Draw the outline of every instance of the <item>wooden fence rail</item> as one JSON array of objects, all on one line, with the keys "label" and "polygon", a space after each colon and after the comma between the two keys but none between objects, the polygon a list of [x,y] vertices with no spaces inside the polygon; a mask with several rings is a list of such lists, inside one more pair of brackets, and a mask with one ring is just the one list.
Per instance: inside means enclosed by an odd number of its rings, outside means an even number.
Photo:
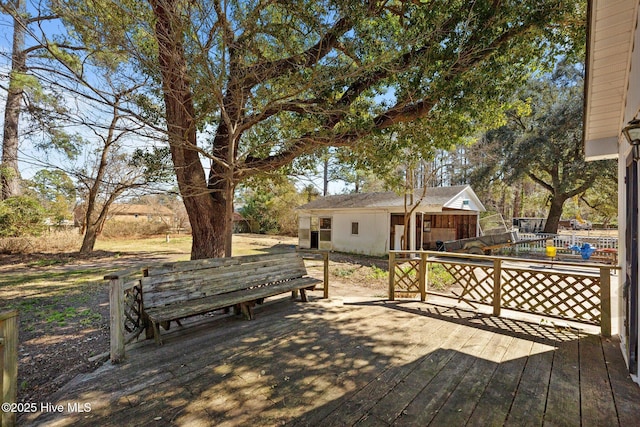
[{"label": "wooden fence rail", "polygon": [[462,287],[462,292],[457,297],[459,301],[484,303],[492,306],[494,315],[499,316],[502,308],[558,317],[599,325],[603,336],[611,336],[611,325],[610,278],[613,270],[618,270],[617,266],[589,263],[573,263],[464,254],[423,251],[392,251],[389,255],[389,299],[394,300],[397,294],[419,294],[422,302],[426,299],[429,283],[429,272],[432,265],[439,264],[456,283]]},{"label": "wooden fence rail", "polygon": [[[0,313],[0,370],[3,374],[0,378],[0,389],[2,392],[2,404],[11,404],[16,403],[17,395],[17,371],[18,359],[17,355],[18,347],[18,312],[14,310]],[[7,411],[3,410],[0,413],[0,426],[14,426],[16,421],[16,411],[12,410]]]}]

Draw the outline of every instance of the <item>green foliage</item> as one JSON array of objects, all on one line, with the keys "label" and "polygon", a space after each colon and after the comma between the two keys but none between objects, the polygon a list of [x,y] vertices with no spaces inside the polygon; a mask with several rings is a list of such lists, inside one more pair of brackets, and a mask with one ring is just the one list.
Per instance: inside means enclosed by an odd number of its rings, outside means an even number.
[{"label": "green foliage", "polygon": [[385,270],[378,267],[372,264],[371,268],[371,272],[369,276],[374,279],[378,280],[379,279],[386,279],[388,276],[388,272]]},{"label": "green foliage", "polygon": [[[451,144],[484,128],[502,123],[507,96],[533,70],[545,67],[542,57],[582,50],[584,3],[530,0],[522,2],[449,2],[387,2],[376,4],[340,0],[255,3],[229,0],[222,9],[216,2],[176,2],[166,9],[175,12],[173,26],[181,37],[174,40],[185,51],[190,94],[196,107],[196,125],[205,135],[213,130],[224,131],[221,103],[239,104],[243,111],[236,152],[243,160],[273,158],[294,151],[293,158],[333,145],[349,145],[373,158],[389,155],[406,142],[388,144],[389,137],[377,140],[376,135],[406,133],[407,129],[395,125],[425,119],[418,127],[421,138],[409,144],[412,148],[429,150],[431,145]],[[114,2],[94,1],[53,2],[52,7],[74,31],[69,32],[89,49],[88,61],[107,65],[124,74],[136,71],[151,78],[145,90],[133,95],[149,121],[158,123],[161,67],[158,60],[155,32],[158,15],[150,3],[122,0]],[[307,57],[319,40],[326,40],[331,48]],[[282,165],[252,168],[247,164],[246,173],[259,173]],[[209,155],[227,160],[224,153],[211,150]],[[67,61],[72,69],[78,61],[71,58]]]},{"label": "green foliage", "polygon": [[[548,225],[560,218],[563,203],[572,197],[584,194],[601,179],[616,168],[614,162],[585,162],[582,139],[583,99],[583,81],[581,64],[574,64],[564,61],[559,62],[553,73],[543,73],[535,76],[518,92],[514,107],[508,114],[509,120],[507,124],[487,133],[472,150],[482,155],[470,157],[480,160],[474,163],[471,182],[477,189],[488,188],[494,183],[515,185],[522,188],[526,180],[534,182],[546,191],[546,200],[541,200],[540,205],[550,205]],[[513,216],[520,216],[515,211]]]},{"label": "green foliage", "polygon": [[429,267],[428,278],[428,285],[429,289],[433,289],[441,291],[446,289],[455,283],[454,277],[440,264],[435,263],[431,263]]},{"label": "green foliage", "polygon": [[39,235],[44,229],[44,225],[43,221],[45,213],[44,209],[37,199],[26,196],[11,197],[0,202],[0,237],[11,237],[32,236]]},{"label": "green foliage", "polygon": [[27,185],[40,202],[45,210],[45,215],[51,219],[54,223],[59,223],[64,220],[70,219],[72,215],[72,210],[75,205],[76,199],[76,191],[74,183],[67,174],[63,171],[56,169],[49,170],[44,169],[37,172],[31,181],[27,182]]},{"label": "green foliage", "polygon": [[332,270],[332,274],[338,277],[345,278],[352,276],[355,272],[355,268],[337,268]]},{"label": "green foliage", "polygon": [[297,235],[298,227],[295,208],[305,203],[305,195],[298,193],[292,183],[286,180],[277,181],[272,179],[261,180],[255,179],[252,183],[251,187],[247,187],[243,197],[244,204],[240,211],[244,218],[258,225],[260,229],[252,231],[262,233],[274,233],[286,235]]},{"label": "green foliage", "polygon": [[[53,2],[53,10],[63,16],[71,35],[87,48],[83,63],[109,67],[109,80],[140,83],[127,99],[137,102],[136,115],[155,127],[163,118],[174,164],[185,200],[211,193],[220,206],[233,201],[221,198],[247,179],[282,169],[301,157],[313,155],[331,146],[351,150],[360,170],[376,169],[383,176],[392,175],[398,162],[418,157],[429,159],[435,149],[466,141],[478,132],[504,123],[504,114],[510,107],[511,93],[533,73],[549,66],[543,58],[582,49],[585,13],[584,1],[541,0],[453,2],[364,2],[357,0],[300,0],[291,2],[219,1],[204,0],[184,2],[117,0],[75,1]],[[204,208],[205,203],[189,203],[190,214],[205,216],[193,232],[197,236],[213,225],[215,234],[226,232],[214,217],[230,210]],[[261,193],[246,209],[266,212],[272,196]],[[227,248],[204,246],[193,251],[194,256],[214,256]],[[283,227],[259,216],[263,231]],[[209,170],[202,165],[202,157],[209,159]]]},{"label": "green foliage", "polygon": [[170,151],[168,147],[153,147],[150,149],[143,149],[139,148],[135,150],[131,158],[130,164],[135,167],[144,170],[144,176],[146,181],[150,183],[161,182],[170,182],[173,178],[173,170],[170,166]]}]

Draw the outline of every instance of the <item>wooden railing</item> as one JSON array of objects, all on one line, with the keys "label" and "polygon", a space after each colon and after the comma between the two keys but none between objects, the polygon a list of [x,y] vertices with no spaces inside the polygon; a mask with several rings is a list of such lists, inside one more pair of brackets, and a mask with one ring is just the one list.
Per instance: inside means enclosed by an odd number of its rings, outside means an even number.
[{"label": "wooden railing", "polygon": [[329,251],[313,250],[298,250],[297,252],[301,255],[303,259],[310,259],[312,260],[321,259],[323,264],[323,298],[329,298]]},{"label": "wooden railing", "polygon": [[[0,378],[0,389],[2,392],[2,398],[1,403],[6,403],[11,404],[16,403],[17,395],[17,371],[18,359],[17,355],[18,345],[18,312],[14,310],[0,313],[0,370],[3,374]],[[17,410],[2,410],[0,413],[0,426],[15,426]]]},{"label": "wooden railing", "polygon": [[142,269],[135,269],[111,274],[104,277],[104,279],[109,281],[110,321],[110,361],[115,364],[123,361],[125,354],[125,345],[138,337],[145,328],[145,324],[142,311],[142,289],[141,285]]},{"label": "wooden railing", "polygon": [[462,288],[462,292],[456,296],[459,301],[492,305],[494,315],[499,316],[502,308],[558,317],[599,325],[603,336],[611,336],[610,280],[612,271],[617,270],[617,266],[589,263],[571,263],[548,260],[536,260],[426,251],[411,252],[407,251],[392,251],[389,255],[389,299],[393,301],[398,294],[420,295],[421,302],[425,300],[429,289],[429,272],[432,265],[439,264],[456,284]]}]

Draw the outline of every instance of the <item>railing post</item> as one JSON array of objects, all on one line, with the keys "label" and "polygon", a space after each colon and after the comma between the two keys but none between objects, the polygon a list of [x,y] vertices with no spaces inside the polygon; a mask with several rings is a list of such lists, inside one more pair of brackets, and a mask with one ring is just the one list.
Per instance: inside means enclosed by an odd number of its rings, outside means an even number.
[{"label": "railing post", "polygon": [[395,292],[394,288],[395,284],[394,282],[395,278],[395,253],[393,252],[389,252],[389,280],[388,299],[393,302]]},{"label": "railing post", "polygon": [[110,359],[113,364],[119,363],[123,360],[125,355],[124,334],[124,313],[123,281],[117,274],[103,277],[109,281],[110,319]]},{"label": "railing post", "polygon": [[422,253],[420,254],[419,275],[419,283],[420,299],[423,303],[426,299],[426,288],[427,276],[428,272],[427,271],[426,254]]},{"label": "railing post", "polygon": [[610,269],[608,266],[600,267],[600,285],[601,317],[600,322],[601,332],[602,337],[611,337],[611,312],[610,289]]},{"label": "railing post", "polygon": [[330,252],[326,251],[321,255],[323,256],[324,266],[324,289],[323,298],[328,299],[329,297],[329,253]]},{"label": "railing post", "polygon": [[[2,313],[0,313],[0,362],[1,366],[0,389],[2,393],[2,403],[17,403],[17,380],[18,358],[17,354],[18,346],[18,312],[14,310]],[[14,426],[16,422],[16,411],[4,410],[0,412],[0,426]]]},{"label": "railing post", "polygon": [[500,316],[501,310],[501,279],[502,275],[501,272],[501,268],[502,260],[499,258],[494,259],[493,290],[493,316]]}]

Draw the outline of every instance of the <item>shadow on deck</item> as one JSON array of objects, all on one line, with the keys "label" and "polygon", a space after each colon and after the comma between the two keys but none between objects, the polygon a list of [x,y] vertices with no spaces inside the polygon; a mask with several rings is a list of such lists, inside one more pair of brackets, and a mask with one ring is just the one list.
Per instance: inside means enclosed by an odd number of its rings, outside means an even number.
[{"label": "shadow on deck", "polygon": [[[41,412],[34,418],[23,417],[20,424],[41,425],[187,425],[191,426],[284,425],[307,426],[352,425],[405,425],[409,426],[492,425],[635,425],[640,417],[640,389],[627,375],[617,341],[587,334],[575,329],[558,330],[552,327],[419,302],[350,301],[313,299],[305,305],[284,298],[267,303],[256,311],[257,319],[250,322],[222,315],[167,335],[161,348],[150,343],[128,350],[126,363],[114,366],[108,363],[93,373],[78,377],[57,392],[53,404],[62,405],[63,413]],[[86,404],[90,404],[91,412],[72,412]]]}]

